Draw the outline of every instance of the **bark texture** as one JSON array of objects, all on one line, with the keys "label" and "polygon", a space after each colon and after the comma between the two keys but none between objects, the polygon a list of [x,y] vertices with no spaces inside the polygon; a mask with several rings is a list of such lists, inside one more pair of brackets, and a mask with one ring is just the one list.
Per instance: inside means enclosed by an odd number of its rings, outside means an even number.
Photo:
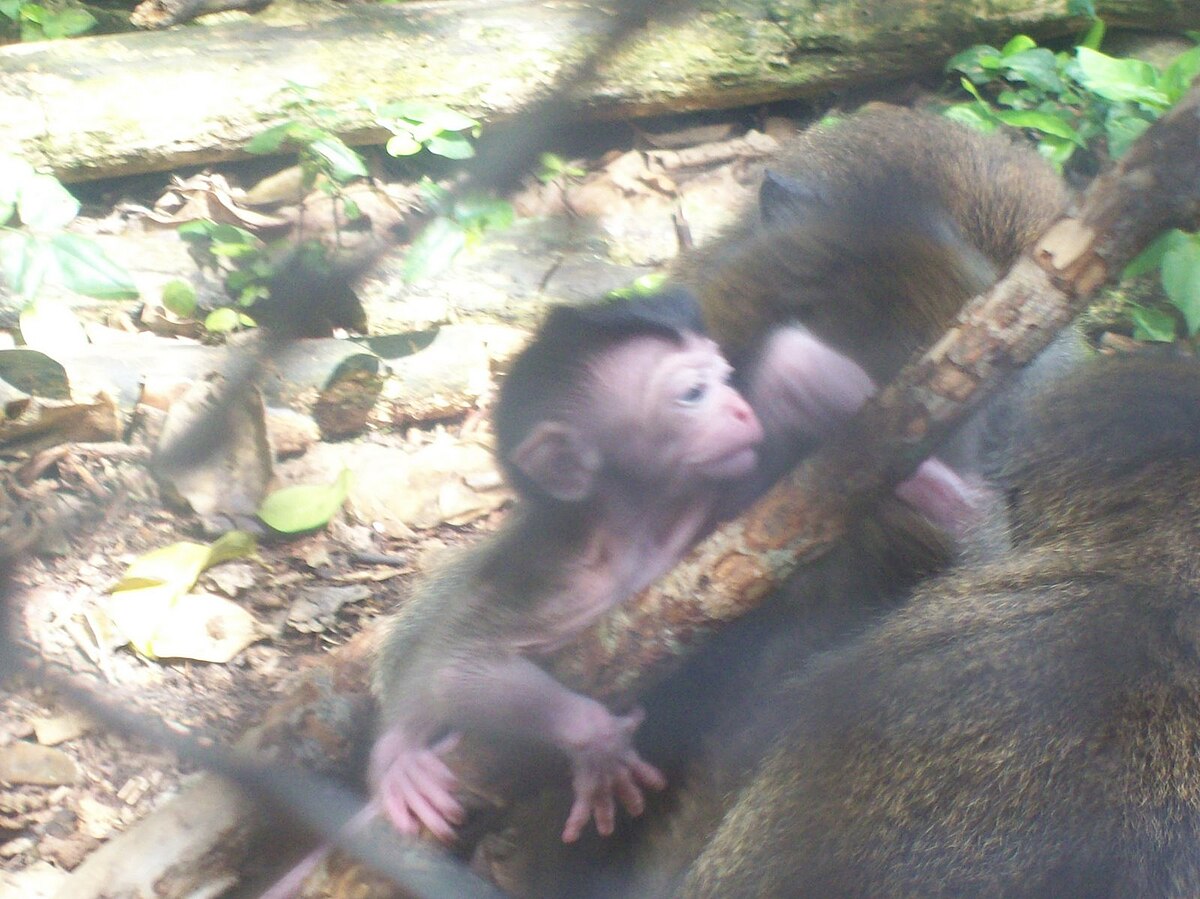
[{"label": "bark texture", "polygon": [[[329,124],[353,142],[380,141],[386,136],[360,102],[416,99],[451,105],[494,123],[545,97],[613,32],[611,6],[562,0],[438,0],[366,7],[304,25],[268,25],[256,20],[209,27],[95,37],[0,47],[0,153],[15,154],[71,180],[159,171],[241,157],[247,140],[286,117],[283,91],[289,81],[309,85],[336,115]],[[952,53],[978,41],[1002,42],[1020,31],[1041,39],[1082,30],[1086,23],[1068,13],[1069,0],[994,0],[984,6],[947,0],[685,0],[654,4],[664,16],[647,24],[572,92],[579,116],[622,117],[817,95],[837,88],[937,69]],[[1100,0],[1096,10],[1111,25],[1163,30],[1200,27],[1200,0]]]}]

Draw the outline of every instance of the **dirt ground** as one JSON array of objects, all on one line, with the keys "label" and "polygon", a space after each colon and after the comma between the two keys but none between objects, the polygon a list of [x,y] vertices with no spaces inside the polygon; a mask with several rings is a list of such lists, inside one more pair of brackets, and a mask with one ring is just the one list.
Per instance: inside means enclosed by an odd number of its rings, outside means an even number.
[{"label": "dirt ground", "polygon": [[[109,698],[118,697],[153,718],[221,743],[230,743],[256,722],[292,677],[401,601],[414,569],[404,561],[418,557],[424,545],[462,542],[488,525],[438,529],[407,540],[378,538],[374,550],[400,564],[364,565],[326,533],[260,547],[256,560],[246,563],[250,584],[236,592],[236,601],[262,624],[264,636],[226,664],[144,659],[126,647],[112,651],[98,645],[89,627],[97,603],[136,556],[178,540],[201,540],[194,523],[154,502],[119,495],[94,524],[72,535],[66,555],[33,557],[16,572],[12,601],[24,636],[52,666],[83,678]],[[174,792],[189,771],[169,753],[83,723],[56,695],[26,681],[0,694],[0,744],[36,740],[45,721],[84,731],[56,745],[75,768],[73,782],[57,785],[11,784],[0,788],[0,869],[12,876],[47,863],[63,870],[74,869],[99,843],[139,819]],[[366,569],[373,573],[368,596],[343,606],[312,633],[303,633],[285,622],[297,589],[315,584],[336,586]],[[12,896],[35,896],[30,882],[13,876]],[[204,577],[199,586],[213,586],[212,578]],[[321,557],[315,568],[305,559]]]}]

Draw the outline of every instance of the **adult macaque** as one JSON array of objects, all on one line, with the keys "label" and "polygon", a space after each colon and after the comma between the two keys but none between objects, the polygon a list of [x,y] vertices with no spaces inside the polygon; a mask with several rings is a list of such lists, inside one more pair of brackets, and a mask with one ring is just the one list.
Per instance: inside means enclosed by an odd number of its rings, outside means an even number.
[{"label": "adult macaque", "polygon": [[[876,382],[888,381],[912,353],[941,335],[965,300],[984,290],[1064,209],[1068,197],[1060,180],[1033,151],[996,136],[983,136],[936,115],[883,107],[801,135],[765,177],[757,207],[714,243],[682,259],[678,274],[701,298],[707,325],[738,370],[737,379],[764,425],[764,470],[774,476],[816,447],[826,430],[795,414],[807,389],[828,396],[828,379],[802,346],[788,350],[796,335],[855,360]],[[985,499],[971,499],[954,473],[940,466],[945,477],[900,486],[924,515],[889,499],[831,553],[800,570],[779,594],[704,647],[682,672],[643,700],[649,716],[638,739],[647,756],[668,773],[672,787],[621,840],[555,852],[545,835],[544,811],[532,805],[517,809],[509,831],[486,841],[477,865],[514,893],[529,895],[650,895],[672,883],[696,856],[782,722],[768,699],[778,683],[903,601],[917,581],[945,567],[956,554],[952,539],[937,523],[960,533]],[[974,434],[956,448],[955,467],[979,468]]]},{"label": "adult macaque", "polygon": [[987,288],[1064,209],[1068,198],[1061,180],[1031,149],[994,135],[984,135],[936,115],[878,104],[828,126],[814,127],[795,138],[765,174],[756,208],[716,241],[686,256],[679,266],[679,277],[699,294],[707,326],[737,369],[751,364],[764,338],[779,324],[798,322],[823,341],[859,362],[876,381],[884,384],[914,352],[942,334],[966,299]]},{"label": "adult macaque", "polygon": [[[797,323],[833,349],[855,359],[877,383],[886,384],[910,357],[942,334],[965,301],[987,289],[1066,207],[1067,193],[1062,181],[1032,149],[995,135],[984,135],[937,115],[879,104],[827,126],[811,128],[791,142],[764,176],[756,206],[720,238],[681,259],[678,275],[700,298],[707,327],[734,366],[751,398],[764,344],[780,326]],[[787,434],[778,439],[767,410],[756,405],[769,439],[763,451],[772,474],[787,470],[806,450]],[[964,427],[944,455],[959,470],[977,470],[979,424]]]},{"label": "adult macaque", "polygon": [[1200,364],[1193,358],[1148,355],[1095,360],[1034,400],[1015,420],[1017,436],[1001,478],[1010,499],[1014,547],[995,562],[968,567],[927,587],[903,610],[781,691],[775,700],[793,719],[688,876],[685,896],[1185,896],[1200,893],[1200,570]]}]

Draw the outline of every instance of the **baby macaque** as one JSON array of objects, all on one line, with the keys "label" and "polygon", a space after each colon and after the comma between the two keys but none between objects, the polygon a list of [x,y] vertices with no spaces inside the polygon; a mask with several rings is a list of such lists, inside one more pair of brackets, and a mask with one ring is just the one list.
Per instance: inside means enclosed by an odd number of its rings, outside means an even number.
[{"label": "baby macaque", "polygon": [[634,751],[631,738],[642,717],[637,709],[618,714],[556,682],[536,661],[566,644],[611,607],[633,595],[671,567],[710,525],[724,490],[754,472],[762,429],[746,401],[727,383],[731,368],[701,329],[697,307],[689,294],[679,292],[650,299],[554,310],[530,346],[516,359],[501,389],[495,416],[498,456],[522,501],[501,531],[427,579],[394,622],[379,655],[377,678],[384,728],[373,753],[370,777],[382,808],[396,827],[409,834],[425,828],[441,840],[451,841],[464,810],[454,795],[455,778],[441,757],[463,732],[476,731],[548,744],[564,753],[570,764],[574,796],[562,833],[563,841],[575,841],[592,818],[601,834],[612,832],[617,803],[636,816],[644,807],[644,791],[663,788],[663,775]]}]

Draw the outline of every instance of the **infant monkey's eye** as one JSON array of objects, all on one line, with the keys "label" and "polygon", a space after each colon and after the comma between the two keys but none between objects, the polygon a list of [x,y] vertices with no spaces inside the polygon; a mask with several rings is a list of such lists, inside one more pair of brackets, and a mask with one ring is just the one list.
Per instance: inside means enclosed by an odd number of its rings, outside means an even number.
[{"label": "infant monkey's eye", "polygon": [[704,398],[708,391],[708,386],[706,382],[697,382],[689,387],[677,397],[677,402],[684,405],[694,405],[700,402]]}]

